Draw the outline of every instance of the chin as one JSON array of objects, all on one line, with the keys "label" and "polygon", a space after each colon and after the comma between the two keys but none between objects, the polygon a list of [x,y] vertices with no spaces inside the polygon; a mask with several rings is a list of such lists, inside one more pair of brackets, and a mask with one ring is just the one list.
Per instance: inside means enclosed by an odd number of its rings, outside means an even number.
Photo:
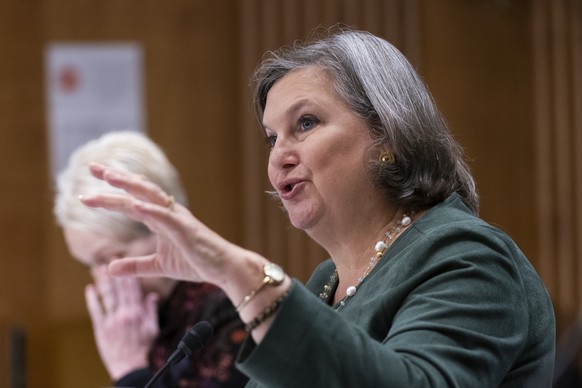
[{"label": "chin", "polygon": [[297,229],[302,230],[307,230],[312,228],[317,225],[322,218],[323,215],[322,206],[295,206],[293,207],[286,208],[290,223]]},{"label": "chin", "polygon": [[313,217],[291,217],[290,215],[290,222],[294,228],[301,230],[306,230],[310,229],[314,226],[315,226],[317,222],[316,221]]}]

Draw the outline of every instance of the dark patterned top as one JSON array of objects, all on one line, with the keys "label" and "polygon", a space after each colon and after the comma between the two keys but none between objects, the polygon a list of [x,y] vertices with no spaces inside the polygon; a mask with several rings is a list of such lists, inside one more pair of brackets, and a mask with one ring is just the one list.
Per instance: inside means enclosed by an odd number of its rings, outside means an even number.
[{"label": "dark patterned top", "polygon": [[119,387],[143,387],[166,362],[169,356],[173,353],[184,334],[197,322],[207,321],[212,324],[214,332],[205,347],[197,351],[191,356],[168,368],[158,381],[156,387],[173,388],[191,388],[195,387],[206,388],[231,388],[244,387],[248,379],[235,368],[235,360],[239,349],[245,337],[244,326],[240,320],[233,305],[219,288],[210,284],[179,282],[165,304],[159,307],[160,332],[153,344],[148,357],[151,367],[134,371],[117,381],[115,385]]}]

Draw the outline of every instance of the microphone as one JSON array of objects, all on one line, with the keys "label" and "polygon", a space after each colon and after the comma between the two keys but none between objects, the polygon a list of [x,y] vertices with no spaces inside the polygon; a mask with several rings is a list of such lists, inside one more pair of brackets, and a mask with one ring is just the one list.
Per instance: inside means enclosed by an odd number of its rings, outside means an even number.
[{"label": "microphone", "polygon": [[183,337],[180,341],[176,349],[164,364],[144,387],[145,388],[150,388],[165,371],[169,366],[174,365],[181,361],[185,357],[189,357],[197,350],[204,347],[213,333],[213,327],[208,321],[202,321],[195,324]]}]

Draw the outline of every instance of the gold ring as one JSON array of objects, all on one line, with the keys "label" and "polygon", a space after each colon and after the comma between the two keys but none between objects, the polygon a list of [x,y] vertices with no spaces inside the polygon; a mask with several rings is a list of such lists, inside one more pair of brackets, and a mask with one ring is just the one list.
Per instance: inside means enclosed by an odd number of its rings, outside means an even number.
[{"label": "gold ring", "polygon": [[175,200],[175,199],[173,195],[168,195],[167,203],[166,207],[170,209],[170,210],[174,210]]}]

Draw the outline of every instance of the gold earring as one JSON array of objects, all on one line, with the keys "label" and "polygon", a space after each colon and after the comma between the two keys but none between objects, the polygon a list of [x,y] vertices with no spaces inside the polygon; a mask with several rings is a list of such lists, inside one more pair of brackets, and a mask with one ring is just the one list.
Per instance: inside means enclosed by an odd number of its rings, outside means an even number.
[{"label": "gold earring", "polygon": [[395,157],[393,153],[389,152],[386,152],[382,154],[379,159],[380,161],[385,163],[392,164],[395,162]]}]

